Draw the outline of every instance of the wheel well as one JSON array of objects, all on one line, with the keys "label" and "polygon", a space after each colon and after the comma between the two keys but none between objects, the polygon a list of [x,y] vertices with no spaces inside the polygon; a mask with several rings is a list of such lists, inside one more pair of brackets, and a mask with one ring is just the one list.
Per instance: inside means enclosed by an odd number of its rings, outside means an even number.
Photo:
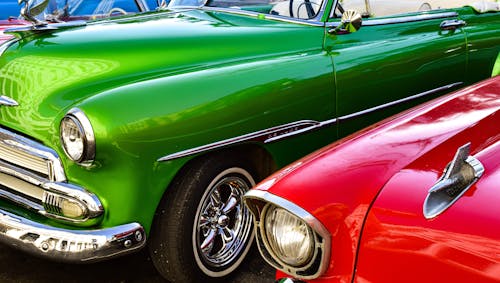
[{"label": "wheel well", "polygon": [[[188,161],[181,167],[168,185],[167,185],[160,202],[163,202],[165,198],[171,198],[176,192],[171,188],[190,173],[190,168],[197,167],[207,159],[223,156],[231,156],[241,158],[247,158],[254,166],[257,175],[255,180],[257,183],[278,169],[276,163],[269,152],[260,146],[252,144],[243,145],[226,148],[201,154]],[[158,205],[155,214],[155,218],[157,217],[158,211]]]},{"label": "wheel well", "polygon": [[224,156],[231,157],[237,156],[240,158],[246,158],[251,161],[257,171],[258,177],[257,175],[258,180],[262,180],[278,169],[276,163],[269,152],[263,148],[257,145],[251,144],[246,145],[241,145],[222,149],[206,153],[198,156],[194,158],[185,164],[178,173],[185,171],[185,169],[201,161],[208,158],[213,158],[217,156]]}]

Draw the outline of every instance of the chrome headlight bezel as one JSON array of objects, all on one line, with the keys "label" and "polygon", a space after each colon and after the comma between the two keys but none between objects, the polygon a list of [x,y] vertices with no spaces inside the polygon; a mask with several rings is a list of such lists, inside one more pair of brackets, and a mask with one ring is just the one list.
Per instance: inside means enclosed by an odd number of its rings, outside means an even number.
[{"label": "chrome headlight bezel", "polygon": [[[95,156],[95,138],[92,126],[89,120],[82,110],[77,108],[73,108],[63,117],[60,123],[60,139],[61,145],[67,157],[73,161],[82,165],[89,165],[93,163]],[[73,124],[79,135],[78,139],[81,139],[82,147],[78,154],[73,153],[68,140],[66,138],[69,124]]]},{"label": "chrome headlight bezel", "polygon": [[[305,210],[293,203],[285,199],[272,194],[266,191],[255,190],[251,190],[245,194],[244,199],[245,203],[254,215],[255,229],[258,247],[264,259],[275,268],[291,275],[296,278],[308,280],[317,278],[326,272],[329,265],[331,249],[331,235],[321,222]],[[265,225],[266,214],[272,211],[273,207],[282,209],[305,224],[308,228],[311,234],[313,244],[311,254],[308,260],[298,265],[291,264],[279,256],[270,246]]]}]

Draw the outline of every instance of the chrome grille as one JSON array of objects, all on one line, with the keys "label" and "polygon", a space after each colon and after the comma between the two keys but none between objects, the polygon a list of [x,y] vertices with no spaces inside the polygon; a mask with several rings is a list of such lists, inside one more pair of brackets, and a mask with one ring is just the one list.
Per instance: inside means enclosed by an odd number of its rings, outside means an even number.
[{"label": "chrome grille", "polygon": [[[50,218],[70,223],[84,227],[94,225],[102,221],[103,206],[97,197],[78,185],[68,183],[61,161],[56,151],[33,140],[8,130],[0,127],[0,199],[5,199],[11,202]],[[80,207],[78,211],[71,210],[69,214],[64,211],[65,204]]]},{"label": "chrome grille", "polygon": [[60,160],[57,154],[54,150],[32,140],[2,128],[0,128],[0,163],[9,164],[22,170],[31,172],[31,174],[36,175],[52,182],[56,181],[61,182],[66,181],[66,177]]},{"label": "chrome grille", "polygon": [[47,160],[33,155],[14,147],[9,146],[5,143],[9,142],[9,140],[0,143],[0,159],[5,161],[11,164],[36,172],[41,173],[44,177],[48,178],[49,172]]}]

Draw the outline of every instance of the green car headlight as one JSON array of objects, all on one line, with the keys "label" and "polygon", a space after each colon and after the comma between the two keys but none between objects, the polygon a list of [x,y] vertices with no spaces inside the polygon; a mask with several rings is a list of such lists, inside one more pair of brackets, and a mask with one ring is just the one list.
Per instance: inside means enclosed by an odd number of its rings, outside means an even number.
[{"label": "green car headlight", "polygon": [[264,220],[266,238],[268,246],[277,257],[290,266],[298,267],[306,265],[311,259],[314,254],[314,234],[308,225],[299,218],[284,209],[271,205],[266,209]]},{"label": "green car headlight", "polygon": [[86,164],[90,163],[94,160],[95,154],[95,140],[93,130],[89,120],[85,114],[79,109],[73,107],[65,116],[62,120],[60,126],[60,139],[64,150],[67,156],[72,160],[79,163]]}]

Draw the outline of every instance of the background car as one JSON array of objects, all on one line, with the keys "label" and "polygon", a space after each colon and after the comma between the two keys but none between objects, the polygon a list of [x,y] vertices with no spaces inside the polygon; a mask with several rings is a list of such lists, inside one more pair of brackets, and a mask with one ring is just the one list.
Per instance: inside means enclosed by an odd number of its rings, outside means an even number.
[{"label": "background car", "polygon": [[10,1],[1,1],[0,4],[0,20],[6,19],[10,17],[18,17],[20,8],[17,0],[12,0]]},{"label": "background car", "polygon": [[500,259],[497,250],[500,239],[498,204],[500,196],[496,191],[499,173],[498,159],[500,155],[499,130],[497,126],[500,121],[500,75],[408,111],[355,134],[346,139],[326,147],[286,167],[265,180],[245,195],[245,201],[254,215],[258,246],[266,261],[279,270],[277,277],[282,282],[416,282],[432,281],[441,282],[499,282]]},{"label": "background car", "polygon": [[[64,17],[85,17],[89,18],[101,15],[106,15],[113,11],[123,13],[133,13],[142,12],[155,9],[158,5],[157,0],[87,0],[83,1],[75,0],[50,0],[47,7],[41,16],[44,20],[47,16],[50,20],[54,17],[62,17],[62,20],[68,20]],[[7,19],[10,17],[19,18],[20,10],[25,4],[18,4],[18,0],[3,0],[0,4],[0,20]],[[42,1],[31,1],[34,6]]]},{"label": "background car", "polygon": [[163,276],[174,282],[204,281],[215,278],[226,279],[241,265],[252,243],[252,216],[242,203],[242,195],[257,182],[277,169],[334,140],[396,112],[489,76],[500,50],[500,12],[479,13],[468,6],[363,19],[362,29],[348,27],[360,14],[345,11],[337,1],[321,2],[318,9],[292,2],[293,18],[279,14],[273,1],[172,1],[166,10],[93,22],[78,26],[53,24],[42,30],[27,28],[15,31],[16,39],[1,46],[0,59],[1,121],[0,136],[3,191],[0,208],[0,237],[5,243],[47,258],[76,262],[100,260],[136,251],[145,246],[146,238],[152,261]]},{"label": "background car", "polygon": [[[37,15],[38,20],[46,21],[51,23],[72,21],[79,20],[89,20],[127,14],[150,11],[156,9],[157,5],[156,0],[121,0],[117,1],[103,0],[70,1],[66,0],[50,0],[46,8],[40,15]],[[4,33],[4,30],[24,26],[33,24],[19,15],[21,7],[24,7],[24,4],[19,5],[17,0],[0,2],[0,44],[14,37]]]}]

